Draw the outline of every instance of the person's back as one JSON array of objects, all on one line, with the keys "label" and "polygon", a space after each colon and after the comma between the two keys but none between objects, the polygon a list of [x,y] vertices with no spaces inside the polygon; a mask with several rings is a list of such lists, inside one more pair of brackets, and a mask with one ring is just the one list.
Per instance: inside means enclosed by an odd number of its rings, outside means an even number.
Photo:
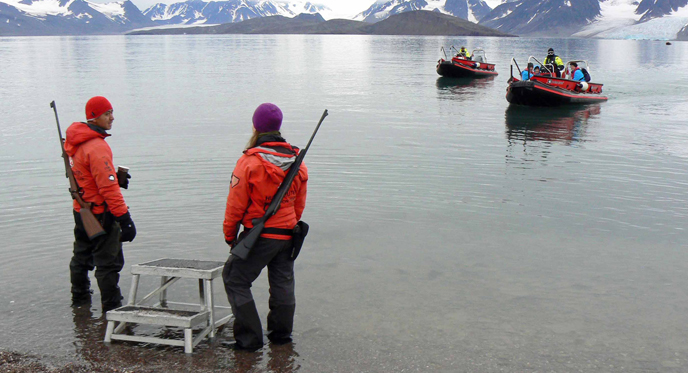
[{"label": "person's back", "polygon": [[572,80],[579,81],[585,81],[585,78],[583,72],[580,70],[582,69],[575,69],[574,71]]},{"label": "person's back", "polygon": [[521,74],[521,80],[525,81],[530,79],[533,75],[533,71],[534,65],[532,62],[529,62],[527,66],[527,69],[522,71]]},{"label": "person's back", "polygon": [[[275,214],[267,220],[260,236],[247,257],[243,259],[231,254],[224,267],[223,278],[226,293],[234,316],[233,333],[235,341],[234,348],[254,350],[263,347],[263,329],[250,287],[266,266],[270,288],[269,309],[267,320],[268,339],[273,343],[279,344],[291,342],[295,307],[294,253],[295,227],[304,223],[298,223],[305,208],[308,174],[305,164],[301,163],[298,173]],[[275,104],[265,103],[257,108],[253,116],[254,133],[247,148],[238,161],[232,173],[223,226],[225,242],[233,248],[254,226],[252,220],[263,216],[289,169],[294,163],[300,150],[288,143],[280,134],[283,116],[281,111]],[[245,229],[239,234],[240,225]]]},{"label": "person's back", "polygon": [[521,74],[521,80],[525,81],[530,79],[533,75],[530,71],[526,70],[523,70]]}]

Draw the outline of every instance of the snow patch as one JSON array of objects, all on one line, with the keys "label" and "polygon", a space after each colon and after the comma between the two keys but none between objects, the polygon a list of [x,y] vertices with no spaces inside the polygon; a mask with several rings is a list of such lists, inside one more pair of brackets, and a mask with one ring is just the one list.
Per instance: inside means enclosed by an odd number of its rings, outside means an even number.
[{"label": "snow patch", "polygon": [[500,19],[506,17],[512,13],[514,11],[510,9],[511,10],[509,10],[504,14],[500,17],[498,18]]},{"label": "snow patch", "polygon": [[88,6],[110,18],[111,19],[124,17],[125,13],[123,6],[123,2],[115,2],[103,4],[90,2],[87,1]]},{"label": "snow patch", "polygon": [[468,17],[468,21],[472,22],[477,24],[479,22],[472,9],[472,8],[469,7]]},{"label": "snow patch", "polygon": [[500,0],[482,0],[492,9],[493,9],[500,5],[504,3],[506,1]]},{"label": "snow patch", "polygon": [[174,24],[170,25],[165,25],[149,27],[140,28],[129,31],[126,33],[131,33],[137,31],[142,31],[160,29],[174,29],[181,28],[202,27],[215,26],[218,24],[190,24],[186,25],[180,24]]},{"label": "snow patch", "polygon": [[20,3],[21,0],[2,0],[2,2],[12,6],[32,16],[37,17],[51,15],[60,15],[64,16],[73,14],[68,8],[72,4],[74,0],[72,0],[63,6],[60,6],[60,0],[40,0],[34,1],[29,5]]}]

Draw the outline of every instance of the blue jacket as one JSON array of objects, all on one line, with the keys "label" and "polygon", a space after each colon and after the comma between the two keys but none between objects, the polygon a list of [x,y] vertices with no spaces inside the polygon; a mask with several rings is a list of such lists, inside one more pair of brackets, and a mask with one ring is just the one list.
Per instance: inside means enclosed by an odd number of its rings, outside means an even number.
[{"label": "blue jacket", "polygon": [[526,81],[524,80],[528,80],[535,75],[527,70],[523,70],[521,74],[521,80]]},{"label": "blue jacket", "polygon": [[576,69],[574,72],[573,79],[571,80],[580,81],[585,81],[584,75],[581,69]]}]

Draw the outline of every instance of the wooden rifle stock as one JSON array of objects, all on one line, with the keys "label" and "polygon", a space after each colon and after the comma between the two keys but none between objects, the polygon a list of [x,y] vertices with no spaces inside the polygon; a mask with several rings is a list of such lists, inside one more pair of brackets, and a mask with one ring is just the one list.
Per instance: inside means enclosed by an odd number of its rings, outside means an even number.
[{"label": "wooden rifle stock", "polygon": [[55,101],[51,101],[50,106],[54,110],[57,126],[60,144],[66,172],[66,176],[69,180],[70,187],[69,190],[70,194],[77,202],[81,208],[79,213],[85,230],[90,240],[92,240],[106,233],[100,223],[91,210],[91,204],[83,200],[81,196],[81,190],[73,174],[69,161],[69,157],[64,148],[64,140],[62,137]]},{"label": "wooden rifle stock", "polygon": [[325,110],[316,127],[306,147],[302,150],[299,153],[279,187],[263,217],[253,220],[253,226],[247,235],[240,240],[231,250],[230,253],[244,260],[248,257],[250,251],[257,241],[261,234],[267,220],[277,212],[294,179],[298,173],[302,162],[320,126],[328,114],[328,110]]}]

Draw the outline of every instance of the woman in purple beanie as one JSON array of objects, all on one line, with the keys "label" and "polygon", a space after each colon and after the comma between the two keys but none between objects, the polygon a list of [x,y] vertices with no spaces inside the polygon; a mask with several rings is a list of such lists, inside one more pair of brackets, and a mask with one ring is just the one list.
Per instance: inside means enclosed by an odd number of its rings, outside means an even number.
[{"label": "woman in purple beanie", "polygon": [[[294,262],[290,257],[293,245],[292,240],[293,229],[300,219],[305,207],[308,175],[306,166],[302,162],[299,172],[281,203],[278,211],[267,221],[260,237],[245,260],[231,255],[224,268],[223,277],[225,288],[234,317],[233,331],[235,340],[234,348],[254,350],[263,347],[263,333],[260,320],[250,288],[263,269],[267,266],[270,291],[267,336],[272,343],[281,344],[291,342],[295,308],[294,281]],[[265,103],[258,106],[253,115],[253,134],[243,154],[238,161],[232,174],[223,227],[226,242],[232,247],[253,227],[252,220],[263,216],[278,188],[300,150],[287,143],[280,133],[283,116],[281,111],[275,104]],[[237,238],[240,224],[245,227]]]}]

